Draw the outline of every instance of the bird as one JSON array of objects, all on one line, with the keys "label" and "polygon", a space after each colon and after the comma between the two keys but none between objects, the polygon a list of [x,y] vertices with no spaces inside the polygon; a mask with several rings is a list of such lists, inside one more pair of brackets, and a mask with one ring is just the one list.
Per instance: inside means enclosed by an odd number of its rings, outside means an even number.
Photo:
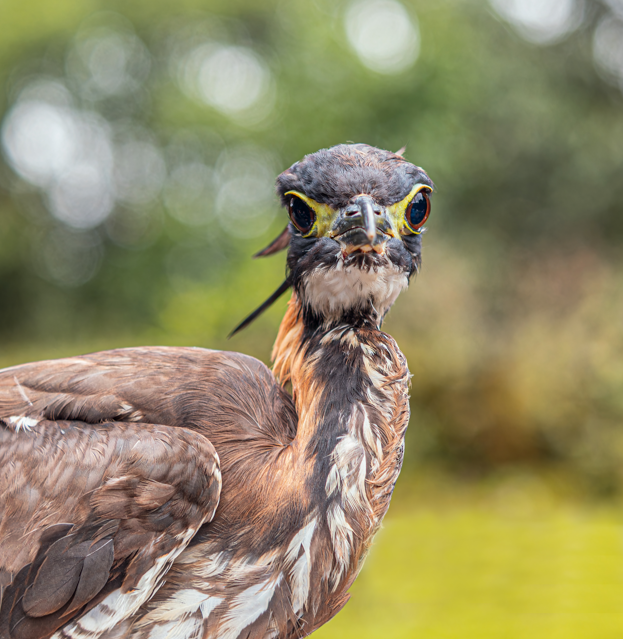
[{"label": "bird", "polygon": [[0,639],[279,639],[307,637],[343,608],[388,507],[403,461],[405,432],[409,418],[409,373],[406,360],[393,338],[381,330],[384,316],[421,266],[421,240],[434,186],[426,172],[397,153],[350,142],[310,153],[278,176],[275,189],[290,218],[284,231],[259,256],[287,249],[285,280],[274,294],[236,328],[240,330],[288,289],[292,291],[272,352],[272,370],[250,355],[190,347],[135,347],[20,365],[0,371]]}]

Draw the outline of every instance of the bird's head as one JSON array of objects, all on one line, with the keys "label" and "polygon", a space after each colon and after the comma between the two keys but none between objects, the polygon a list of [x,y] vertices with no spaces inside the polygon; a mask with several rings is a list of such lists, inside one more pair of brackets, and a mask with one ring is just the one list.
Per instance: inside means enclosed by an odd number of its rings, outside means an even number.
[{"label": "bird's head", "polygon": [[308,155],[277,177],[277,192],[290,217],[290,222],[282,234],[257,256],[267,255],[288,247],[288,276],[273,297],[237,329],[241,328],[253,319],[289,287],[293,288],[308,321],[326,325],[363,318],[379,324],[420,264],[421,232],[430,212],[430,198],[434,185],[424,170],[406,161],[401,155],[362,144],[343,144]]}]

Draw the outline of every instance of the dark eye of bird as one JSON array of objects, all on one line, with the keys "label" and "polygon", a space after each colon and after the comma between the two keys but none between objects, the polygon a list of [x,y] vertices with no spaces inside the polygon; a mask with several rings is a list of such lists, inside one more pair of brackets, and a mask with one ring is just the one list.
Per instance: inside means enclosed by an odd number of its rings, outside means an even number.
[{"label": "dark eye of bird", "polygon": [[406,210],[405,215],[407,224],[410,229],[415,232],[422,227],[428,218],[430,211],[430,200],[426,191],[419,191],[411,201]]},{"label": "dark eye of bird", "polygon": [[311,229],[315,221],[315,213],[304,201],[297,197],[292,197],[289,206],[289,214],[293,223],[302,234],[308,233]]}]

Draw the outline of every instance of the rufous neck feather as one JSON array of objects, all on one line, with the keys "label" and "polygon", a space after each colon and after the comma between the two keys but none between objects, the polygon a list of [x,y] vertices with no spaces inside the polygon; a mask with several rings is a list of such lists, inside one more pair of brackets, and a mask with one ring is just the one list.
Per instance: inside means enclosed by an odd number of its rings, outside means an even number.
[{"label": "rufous neck feather", "polygon": [[271,356],[273,363],[273,372],[282,385],[292,382],[293,372],[299,369],[302,356],[304,327],[300,303],[294,292],[288,304],[286,313],[281,323]]}]

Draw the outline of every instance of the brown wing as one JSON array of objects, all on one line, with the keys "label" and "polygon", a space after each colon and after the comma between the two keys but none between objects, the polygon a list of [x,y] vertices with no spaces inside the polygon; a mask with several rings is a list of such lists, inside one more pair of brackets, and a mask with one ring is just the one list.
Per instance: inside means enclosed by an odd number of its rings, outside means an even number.
[{"label": "brown wing", "polygon": [[205,355],[212,352],[189,348],[134,348],[108,351],[66,359],[37,362],[0,370],[0,416],[6,417],[29,416],[37,418],[77,420],[95,424],[105,420],[128,421],[148,421],[173,425],[173,420],[180,416],[175,405],[180,396],[181,388],[188,382],[196,384],[205,367]]},{"label": "brown wing", "polygon": [[251,436],[266,437],[278,444],[287,444],[296,435],[296,414],[290,398],[275,382],[274,376],[266,366],[254,358],[240,354],[193,348],[143,347],[108,351],[66,359],[32,363],[0,371],[0,417],[16,430],[28,426],[30,419],[77,420],[95,424],[104,421],[157,423],[196,429],[208,437],[218,450],[217,442],[247,439]]},{"label": "brown wing", "polygon": [[[105,631],[136,611],[153,593],[177,555],[182,551],[202,524],[213,517],[220,495],[220,475],[216,453],[207,438],[185,429],[109,422],[94,426],[78,422],[42,420],[28,430],[0,427],[0,566],[4,583],[0,609],[0,638],[33,639],[48,637],[58,628],[93,607],[102,619],[97,628]],[[125,598],[123,605],[95,607],[109,596]]]},{"label": "brown wing", "polygon": [[198,522],[212,518],[221,482],[212,442],[219,451],[222,463],[229,467],[248,453],[248,446],[231,445],[249,441],[285,444],[295,435],[296,419],[292,403],[263,364],[247,356],[190,348],[133,348],[20,366],[0,371],[0,492],[7,496],[0,504],[0,637],[47,637],[62,624],[77,625],[77,635],[97,636],[106,628],[123,625],[123,615],[128,618],[151,594]]}]

